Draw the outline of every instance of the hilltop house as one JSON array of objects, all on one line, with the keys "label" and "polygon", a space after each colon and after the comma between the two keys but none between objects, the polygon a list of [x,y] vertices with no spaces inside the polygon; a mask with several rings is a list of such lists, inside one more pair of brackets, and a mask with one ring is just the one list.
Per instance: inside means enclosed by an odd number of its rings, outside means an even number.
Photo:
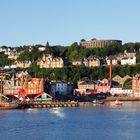
[{"label": "hilltop house", "polygon": [[38,66],[39,64],[40,68],[60,68],[64,67],[64,62],[62,58],[58,57],[54,57],[51,55],[46,55],[48,56],[44,55],[43,55],[42,59],[39,59],[37,63]]},{"label": "hilltop house", "polygon": [[133,57],[124,57],[121,61],[121,65],[127,65],[125,64],[131,65],[135,65],[136,63],[136,57],[135,56]]},{"label": "hilltop house", "polygon": [[83,58],[85,59],[76,60],[72,61],[72,65],[83,65],[87,67],[93,67],[100,66],[100,60],[96,58]]},{"label": "hilltop house", "polygon": [[16,66],[19,68],[29,68],[32,63],[31,61],[17,61]]},{"label": "hilltop house", "polygon": [[129,64],[127,65],[132,65],[136,64],[136,53],[134,52],[127,52],[125,49],[124,53],[120,53],[120,54],[114,56],[110,56],[106,58],[106,61],[107,65],[111,65],[110,64],[112,60],[112,65],[118,65],[119,64],[124,65]]}]

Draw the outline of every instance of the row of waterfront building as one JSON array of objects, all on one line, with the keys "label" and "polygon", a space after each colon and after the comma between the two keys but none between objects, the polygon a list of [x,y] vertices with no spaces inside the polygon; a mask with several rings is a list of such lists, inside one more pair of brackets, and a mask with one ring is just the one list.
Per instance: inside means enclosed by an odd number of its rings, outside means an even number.
[{"label": "row of waterfront building", "polygon": [[[10,79],[3,79],[3,89],[2,87],[3,94],[9,98],[21,98],[25,96],[31,99],[43,94],[44,92],[47,93],[53,97],[56,97],[56,95],[73,95],[78,96],[82,95],[86,96],[91,95],[97,95],[101,93],[107,93],[113,95],[118,95],[116,96],[122,95],[134,97],[140,97],[140,75],[132,76],[134,77],[126,76],[125,77],[115,76],[111,81],[107,79],[99,80],[95,81],[91,80],[81,80],[77,82],[77,85],[73,85],[72,83],[69,83],[61,81],[49,81],[48,79],[38,78],[33,78],[26,72],[22,72],[18,73]],[[124,85],[124,82],[129,79],[132,83],[133,84],[129,84],[129,86]]]}]

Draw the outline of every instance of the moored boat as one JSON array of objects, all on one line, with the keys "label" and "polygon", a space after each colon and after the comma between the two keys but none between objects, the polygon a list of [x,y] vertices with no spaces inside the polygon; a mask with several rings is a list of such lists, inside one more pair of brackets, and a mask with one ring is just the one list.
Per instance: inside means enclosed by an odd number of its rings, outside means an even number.
[{"label": "moored boat", "polygon": [[94,104],[104,104],[104,101],[101,101],[96,99],[91,102]]},{"label": "moored boat", "polygon": [[122,106],[123,104],[123,102],[117,100],[113,102],[110,102],[110,105],[117,106]]},{"label": "moored boat", "polygon": [[0,110],[15,109],[16,109],[18,105],[15,103],[1,103],[0,106]]}]

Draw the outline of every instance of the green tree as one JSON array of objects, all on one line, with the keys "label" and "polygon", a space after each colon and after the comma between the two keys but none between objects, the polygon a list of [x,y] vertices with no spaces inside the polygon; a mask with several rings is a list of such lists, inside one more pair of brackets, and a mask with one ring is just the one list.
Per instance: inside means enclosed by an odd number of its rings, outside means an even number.
[{"label": "green tree", "polygon": [[5,65],[10,65],[14,64],[14,61],[8,58],[8,55],[5,55],[4,52],[0,52],[0,67],[7,66]]}]

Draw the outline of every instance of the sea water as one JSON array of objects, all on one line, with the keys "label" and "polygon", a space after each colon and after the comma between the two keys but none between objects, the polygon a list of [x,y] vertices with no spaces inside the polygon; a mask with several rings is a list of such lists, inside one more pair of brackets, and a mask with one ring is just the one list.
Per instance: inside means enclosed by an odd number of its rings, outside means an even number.
[{"label": "sea water", "polygon": [[140,140],[140,102],[132,102],[130,103],[126,103],[121,107],[97,106],[84,107],[74,108],[61,108],[39,109],[15,110],[8,110],[0,111],[0,140]]}]

